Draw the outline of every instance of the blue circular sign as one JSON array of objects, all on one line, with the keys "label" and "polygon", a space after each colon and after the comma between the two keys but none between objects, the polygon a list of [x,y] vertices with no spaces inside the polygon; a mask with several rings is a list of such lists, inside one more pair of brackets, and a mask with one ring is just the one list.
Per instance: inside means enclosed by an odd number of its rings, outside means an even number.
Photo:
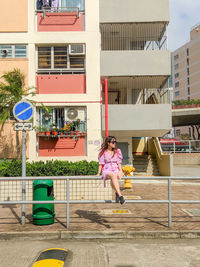
[{"label": "blue circular sign", "polygon": [[23,101],[19,101],[21,102],[16,103],[13,109],[13,114],[15,118],[19,121],[29,121],[33,116],[33,107],[31,103],[25,100]]}]

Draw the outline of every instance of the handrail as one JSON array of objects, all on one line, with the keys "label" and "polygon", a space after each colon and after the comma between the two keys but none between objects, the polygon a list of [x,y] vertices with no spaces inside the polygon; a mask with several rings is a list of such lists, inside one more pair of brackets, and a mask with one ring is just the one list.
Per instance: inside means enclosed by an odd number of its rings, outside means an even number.
[{"label": "handrail", "polygon": [[[101,176],[95,177],[97,176],[58,176],[54,177],[50,176],[49,177],[43,176],[45,177],[0,177],[0,182],[5,181],[9,182],[10,181],[22,181],[26,182],[28,180],[50,180],[48,179],[55,180],[66,180],[66,200],[54,201],[56,200],[48,201],[7,201],[9,200],[4,201],[0,201],[0,205],[29,204],[45,204],[49,203],[60,204],[66,204],[66,227],[69,228],[70,224],[70,213],[69,215],[70,204],[103,203],[114,203],[114,200],[70,200],[70,192],[69,188],[70,184],[70,180],[102,180]],[[168,204],[168,227],[172,227],[172,204],[200,204],[200,200],[172,200],[172,180],[200,180],[200,177],[196,177],[188,176],[190,177],[174,176],[156,176],[151,177],[141,176],[136,176],[132,177],[128,176],[122,178],[122,180],[126,179],[135,180],[168,180],[168,199],[164,200],[126,200],[127,203],[131,203],[162,204]],[[26,192],[22,190],[22,195],[23,193],[25,197]],[[24,218],[26,214],[22,213],[22,218]],[[25,224],[25,220],[21,221]],[[12,191],[13,193],[13,188]]]},{"label": "handrail", "polygon": [[45,18],[47,12],[48,13],[64,13],[68,12],[70,13],[77,12],[78,16],[77,14],[78,19],[80,17],[81,9],[80,11],[78,7],[52,7],[48,6],[50,7],[42,7],[42,9],[37,10],[36,8],[35,12],[38,13],[43,13],[43,18]]},{"label": "handrail", "polygon": [[[155,137],[151,138],[153,139],[153,142],[155,146],[157,153],[157,154],[160,160],[161,159],[162,161],[162,154],[163,153],[159,152],[163,150],[162,149],[159,142],[156,142]],[[158,147],[156,146],[160,146],[160,151],[159,151]]]}]

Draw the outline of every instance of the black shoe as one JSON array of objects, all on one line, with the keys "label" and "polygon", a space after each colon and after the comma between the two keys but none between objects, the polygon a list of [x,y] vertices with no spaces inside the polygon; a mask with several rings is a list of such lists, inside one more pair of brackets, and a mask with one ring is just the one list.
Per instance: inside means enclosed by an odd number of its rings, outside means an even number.
[{"label": "black shoe", "polygon": [[125,200],[123,196],[121,196],[120,198],[119,196],[120,204],[124,204],[125,202]]},{"label": "black shoe", "polygon": [[117,203],[121,202],[120,201],[119,197],[117,193],[115,193],[115,202]]}]

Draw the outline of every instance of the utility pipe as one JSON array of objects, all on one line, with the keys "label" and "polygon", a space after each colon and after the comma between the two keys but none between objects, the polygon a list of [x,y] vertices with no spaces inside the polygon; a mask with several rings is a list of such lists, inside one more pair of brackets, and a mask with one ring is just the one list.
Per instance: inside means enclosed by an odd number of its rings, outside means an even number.
[{"label": "utility pipe", "polygon": [[104,81],[105,91],[105,136],[107,139],[108,135],[108,80],[106,77]]}]

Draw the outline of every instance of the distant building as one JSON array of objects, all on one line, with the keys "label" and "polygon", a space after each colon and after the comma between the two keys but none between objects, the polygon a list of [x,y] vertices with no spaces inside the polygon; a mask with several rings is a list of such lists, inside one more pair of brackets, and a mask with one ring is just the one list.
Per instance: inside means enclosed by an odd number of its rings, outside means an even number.
[{"label": "distant building", "polygon": [[[190,41],[185,44],[176,50],[172,54],[172,76],[174,92],[174,100],[179,100],[186,99],[184,100],[196,99],[200,99],[200,52],[199,54],[200,46],[200,22],[191,28],[190,35]],[[176,137],[182,134],[189,134],[191,137],[191,127],[175,127],[175,135]]]}]

